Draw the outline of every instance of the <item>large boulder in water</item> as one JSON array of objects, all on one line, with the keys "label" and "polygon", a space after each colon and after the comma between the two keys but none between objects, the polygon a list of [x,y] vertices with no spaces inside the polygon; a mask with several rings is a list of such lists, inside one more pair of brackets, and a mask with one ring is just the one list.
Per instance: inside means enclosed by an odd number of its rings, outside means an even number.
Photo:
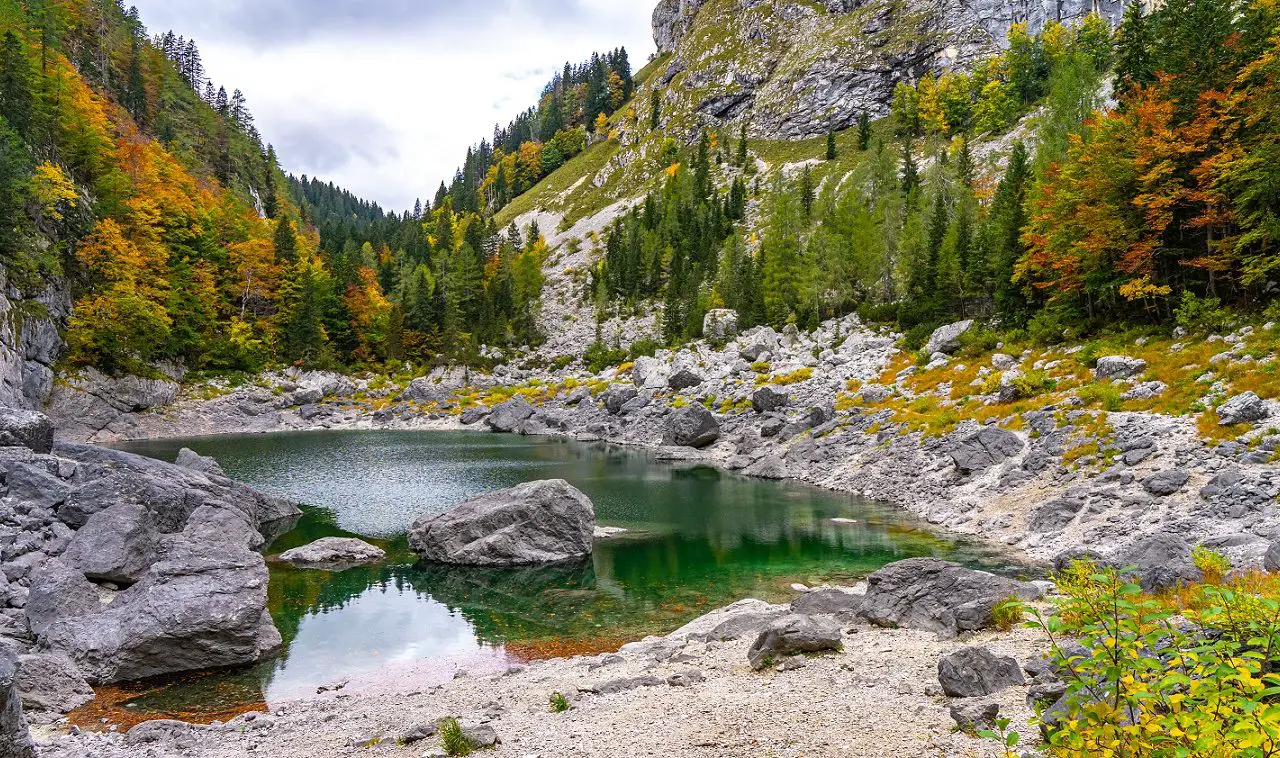
[{"label": "large boulder in water", "polygon": [[195,542],[182,537],[172,537],[162,549],[161,558],[138,583],[116,597],[104,611],[56,618],[38,638],[42,650],[66,654],[91,683],[110,683],[185,671],[241,665],[255,662],[280,645],[281,639],[266,608],[268,573],[262,556],[234,542]]},{"label": "large boulder in water", "polygon": [[386,553],[382,549],[358,539],[329,537],[321,539],[307,545],[287,551],[280,556],[280,560],[300,568],[333,571],[341,571],[358,566],[380,562],[386,558]]},{"label": "large boulder in water", "polygon": [[37,754],[30,737],[26,721],[23,714],[21,698],[16,685],[17,681],[18,653],[7,645],[0,645],[0,755],[4,758],[34,758]]},{"label": "large boulder in water", "polygon": [[1041,593],[1033,584],[1013,580],[932,558],[914,558],[890,564],[867,577],[868,587],[858,614],[874,625],[891,628],[905,627],[932,631],[944,638],[955,638],[960,632],[980,630],[994,626],[993,612],[996,606],[1013,597],[1029,600],[1037,598]]},{"label": "large boulder in water", "polygon": [[529,482],[507,490],[485,494],[465,502],[442,514],[418,519],[409,532],[410,547],[425,560],[436,563],[484,566],[513,566],[560,562],[583,557],[592,553],[595,524],[594,506],[587,496],[563,480]]},{"label": "large boulder in water", "polygon": [[676,411],[666,422],[663,441],[665,445],[698,448],[707,447],[720,438],[720,425],[714,415],[702,405],[691,405]]}]

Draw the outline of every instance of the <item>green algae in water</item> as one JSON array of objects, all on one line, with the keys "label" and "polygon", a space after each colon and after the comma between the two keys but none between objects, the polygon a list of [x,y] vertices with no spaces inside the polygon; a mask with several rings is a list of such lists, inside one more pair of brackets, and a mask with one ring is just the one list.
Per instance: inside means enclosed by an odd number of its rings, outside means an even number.
[{"label": "green algae in water", "polygon": [[[647,453],[598,444],[468,433],[322,432],[167,441],[129,445],[128,450],[172,461],[182,446],[217,458],[230,476],[307,505],[298,526],[267,549],[270,556],[326,536],[359,536],[388,550],[388,562],[334,574],[271,564],[270,610],[285,642],[279,655],[246,669],[181,677],[130,702],[131,708],[159,714],[223,712],[232,701],[270,703],[313,695],[319,686],[424,664],[428,675],[446,679],[456,665],[499,664],[510,654],[522,658],[614,648],[621,642],[670,631],[701,614],[748,596],[779,602],[792,596],[790,583],[850,583],[888,563],[910,557],[936,556],[997,569],[1013,569],[1004,557],[975,545],[939,536],[899,510],[799,484],[750,480],[706,467],[657,462]],[[418,565],[403,536],[416,517],[438,513],[479,492],[547,478],[564,478],[593,498],[599,523],[633,530],[617,538],[598,541],[593,558],[576,564],[508,570]]]}]

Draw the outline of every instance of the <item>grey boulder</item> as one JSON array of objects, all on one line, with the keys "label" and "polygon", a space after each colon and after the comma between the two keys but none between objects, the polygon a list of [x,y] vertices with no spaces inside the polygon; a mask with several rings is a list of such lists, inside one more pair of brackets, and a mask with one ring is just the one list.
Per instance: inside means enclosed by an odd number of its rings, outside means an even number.
[{"label": "grey boulder", "polygon": [[494,432],[503,433],[510,433],[518,431],[522,424],[531,418],[536,410],[522,398],[517,397],[495,407],[485,420],[486,425]]},{"label": "grey boulder", "polygon": [[975,323],[971,320],[966,320],[939,327],[931,336],[923,350],[927,355],[933,355],[938,353],[953,354],[960,348],[960,338],[972,329]]},{"label": "grey boulder", "polygon": [[939,681],[945,694],[951,697],[971,698],[995,694],[1008,688],[1025,682],[1021,668],[1013,657],[997,657],[984,647],[971,646],[962,648],[941,658],[938,665]]},{"label": "grey boulder", "polygon": [[1221,425],[1228,426],[1245,423],[1255,423],[1267,419],[1270,413],[1265,403],[1255,393],[1250,391],[1234,396],[1221,405],[1217,410]]},{"label": "grey boulder", "polygon": [[790,607],[792,613],[806,615],[828,615],[857,610],[861,605],[862,597],[846,590],[835,588],[823,588],[803,594],[791,602]]},{"label": "grey boulder", "polygon": [[1096,379],[1108,380],[1132,378],[1145,372],[1147,368],[1146,360],[1124,356],[1107,356],[1098,359],[1094,372]]},{"label": "grey boulder", "polygon": [[120,503],[92,515],[84,526],[76,532],[62,557],[63,561],[90,579],[131,585],[142,577],[155,561],[157,545],[160,536],[153,517],[144,506],[133,503]]},{"label": "grey boulder", "polygon": [[218,462],[213,457],[203,456],[187,448],[181,448],[174,464],[209,476],[227,478],[225,473]]},{"label": "grey boulder", "polygon": [[606,411],[612,415],[619,415],[626,404],[637,398],[639,394],[637,389],[633,386],[618,385],[609,388],[604,394],[603,400]]},{"label": "grey boulder", "polygon": [[714,415],[702,405],[692,405],[678,410],[668,418],[665,425],[663,441],[665,445],[698,448],[706,447],[714,443],[720,437],[720,425]]},{"label": "grey boulder", "polygon": [[18,664],[18,654],[7,645],[0,645],[0,758],[34,758],[37,754],[29,733],[27,724],[23,714],[21,698],[17,686]]},{"label": "grey boulder", "polygon": [[1012,432],[994,427],[984,428],[960,440],[952,450],[950,454],[954,464],[961,473],[968,475],[982,472],[1020,454],[1024,448],[1024,443],[1018,435]]},{"label": "grey boulder", "polygon": [[877,626],[892,628],[911,628],[932,631],[944,638],[953,638],[962,632],[994,627],[993,613],[996,606],[1012,598],[1032,600],[1040,596],[1040,590],[1030,583],[1016,581],[933,558],[914,558],[887,565],[868,577],[868,589],[857,615]]},{"label": "grey boulder", "polygon": [[172,537],[162,551],[162,557],[137,584],[118,595],[104,611],[56,618],[39,637],[41,651],[60,652],[72,660],[91,683],[110,683],[185,671],[240,665],[255,662],[279,646],[282,640],[266,609],[268,574],[262,555],[230,542],[196,543],[181,537]]},{"label": "grey boulder", "polygon": [[1280,572],[1280,542],[1272,542],[1264,555],[1263,562],[1264,568],[1271,573]]},{"label": "grey boulder", "polygon": [[1186,485],[1190,478],[1189,473],[1183,470],[1176,469],[1158,472],[1143,479],[1142,484],[1145,490],[1153,495],[1162,497],[1172,495],[1180,491]]},{"label": "grey boulder", "polygon": [[80,572],[71,568],[59,560],[52,560],[32,576],[25,613],[29,628],[37,637],[44,634],[53,623],[60,619],[77,617],[99,612],[104,608],[99,590]]},{"label": "grey boulder", "polygon": [[387,558],[384,550],[359,539],[330,537],[318,540],[307,545],[289,550],[280,556],[280,560],[300,568],[333,571],[341,571],[358,566],[379,562]]},{"label": "grey boulder", "polygon": [[561,562],[584,557],[592,553],[595,524],[594,506],[586,495],[561,479],[526,483],[510,489],[485,494],[463,503],[440,515],[419,518],[412,526],[409,535],[410,547],[423,559],[435,563],[500,567]]},{"label": "grey boulder", "polygon": [[1165,532],[1144,536],[1112,557],[1111,564],[1131,572],[1130,576],[1138,582],[1146,592],[1156,592],[1203,580],[1203,574],[1195,565],[1192,555],[1192,546],[1181,536]]},{"label": "grey boulder", "polygon": [[681,368],[672,374],[668,380],[668,387],[676,392],[699,386],[704,383],[703,377],[690,369],[686,368]]},{"label": "grey boulder", "polygon": [[962,700],[952,703],[949,707],[949,713],[960,731],[969,734],[993,728],[1001,710],[997,703],[978,700]]},{"label": "grey boulder", "polygon": [[790,614],[770,622],[759,635],[748,651],[748,659],[753,669],[760,670],[784,657],[799,654],[840,650],[842,641],[841,627],[833,619],[795,614]]},{"label": "grey boulder", "polygon": [[24,708],[28,710],[52,713],[67,713],[93,700],[95,695],[74,664],[64,655],[36,654],[20,655],[17,682]]},{"label": "grey boulder", "polygon": [[47,454],[52,450],[54,439],[54,425],[50,418],[39,412],[4,407],[0,409],[0,447],[26,447],[40,454]]},{"label": "grey boulder", "polygon": [[760,414],[769,413],[783,408],[789,404],[790,400],[788,395],[770,386],[765,386],[755,390],[752,396],[752,405],[755,412]]}]

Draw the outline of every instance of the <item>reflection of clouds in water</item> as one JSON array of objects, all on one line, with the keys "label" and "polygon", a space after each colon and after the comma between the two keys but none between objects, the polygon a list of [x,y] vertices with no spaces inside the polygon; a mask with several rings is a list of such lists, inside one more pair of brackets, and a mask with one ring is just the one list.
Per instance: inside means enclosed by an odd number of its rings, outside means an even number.
[{"label": "reflection of clouds in water", "polygon": [[313,695],[317,685],[345,677],[356,677],[388,667],[421,660],[429,656],[434,659],[455,659],[473,655],[484,649],[477,641],[474,629],[467,621],[441,604],[412,591],[404,592],[391,588],[375,587],[333,611],[309,614],[301,620],[296,638],[290,644],[287,657],[275,673],[266,693],[269,703]]}]

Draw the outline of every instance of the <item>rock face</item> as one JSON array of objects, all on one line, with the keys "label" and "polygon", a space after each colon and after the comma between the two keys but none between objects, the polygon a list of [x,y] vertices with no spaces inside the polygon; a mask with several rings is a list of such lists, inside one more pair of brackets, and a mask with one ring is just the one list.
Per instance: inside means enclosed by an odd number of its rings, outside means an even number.
[{"label": "rock face", "polygon": [[17,688],[18,654],[6,645],[0,645],[0,755],[4,758],[34,758],[37,754],[28,732],[28,728],[23,714],[21,697]]},{"label": "rock face", "polygon": [[48,411],[60,432],[60,439],[92,441],[102,433],[124,433],[135,424],[136,415],[144,411],[169,405],[176,399],[180,390],[181,371],[170,369],[172,376],[156,379],[131,376],[111,377],[91,368],[74,375],[61,377],[53,392]]},{"label": "rock face", "polygon": [[7,270],[0,264],[0,406],[24,409],[41,409],[48,400],[54,385],[54,366],[62,355],[64,343],[60,333],[65,327],[71,311],[71,295],[67,284],[62,278],[48,278],[39,292],[21,292],[10,284]]},{"label": "rock face", "polygon": [[187,448],[182,448],[179,453],[174,464],[210,476],[226,478],[225,473],[218,462],[212,457],[203,456]]},{"label": "rock face", "polygon": [[54,429],[52,421],[42,413],[10,408],[0,408],[0,447],[25,447],[41,454],[48,454],[52,450],[54,438]]},{"label": "rock face", "polygon": [[341,571],[358,566],[379,562],[387,558],[384,550],[359,539],[330,537],[321,539],[308,545],[287,551],[280,556],[280,560],[300,568],[334,571]]},{"label": "rock face", "polygon": [[410,547],[423,559],[437,563],[499,567],[561,562],[581,558],[592,553],[595,522],[594,506],[586,496],[563,480],[550,480],[523,484],[507,490],[485,494],[461,504],[441,515],[421,518],[413,524],[409,536]]},{"label": "rock face", "polygon": [[157,545],[160,535],[150,512],[143,506],[136,503],[121,503],[93,514],[82,528],[76,532],[63,556],[63,561],[90,579],[129,585],[139,580],[156,560]]},{"label": "rock face", "polygon": [[1009,687],[1025,683],[1023,672],[1013,657],[997,657],[985,648],[974,646],[962,648],[941,658],[938,667],[939,680],[945,694],[951,697],[971,698],[995,694]]},{"label": "rock face", "polygon": [[952,638],[963,632],[989,628],[994,624],[993,613],[996,606],[1013,597],[1029,600],[1038,597],[1039,591],[1031,584],[1012,580],[932,558],[915,558],[888,565],[867,577],[868,590],[857,614],[876,626],[895,628],[904,627],[934,631],[944,638]]},{"label": "rock face", "polygon": [[749,663],[757,670],[764,668],[784,657],[798,654],[840,650],[842,638],[840,625],[832,619],[792,614],[771,621],[759,635],[748,652]]},{"label": "rock face", "polygon": [[713,413],[701,405],[691,405],[676,411],[666,422],[663,441],[665,445],[698,448],[706,447],[714,443],[720,436],[720,425]]},{"label": "rock face", "polygon": [[1265,403],[1252,391],[1233,396],[1217,409],[1221,425],[1228,426],[1244,423],[1254,423],[1262,421],[1268,418],[1270,414]]},{"label": "rock face", "polygon": [[164,547],[163,556],[136,585],[118,595],[103,612],[56,619],[39,639],[42,649],[66,654],[92,683],[111,683],[176,672],[237,665],[256,661],[279,646],[281,639],[266,609],[268,573],[260,555],[234,543],[195,543],[179,536]]},{"label": "rock face", "polygon": [[984,427],[983,429],[962,439],[951,452],[951,457],[957,469],[964,474],[972,474],[982,472],[1019,454],[1024,448],[1024,444],[1019,436],[1012,432],[994,427]]},{"label": "rock face", "polygon": [[21,693],[24,709],[51,713],[67,713],[94,699],[95,695],[92,689],[82,676],[75,665],[63,655],[31,654],[20,656],[17,681],[18,688]]},{"label": "rock face", "polygon": [[952,354],[960,349],[960,338],[972,329],[975,323],[971,320],[965,320],[938,328],[931,336],[923,350],[927,354],[932,355],[938,353]]}]

